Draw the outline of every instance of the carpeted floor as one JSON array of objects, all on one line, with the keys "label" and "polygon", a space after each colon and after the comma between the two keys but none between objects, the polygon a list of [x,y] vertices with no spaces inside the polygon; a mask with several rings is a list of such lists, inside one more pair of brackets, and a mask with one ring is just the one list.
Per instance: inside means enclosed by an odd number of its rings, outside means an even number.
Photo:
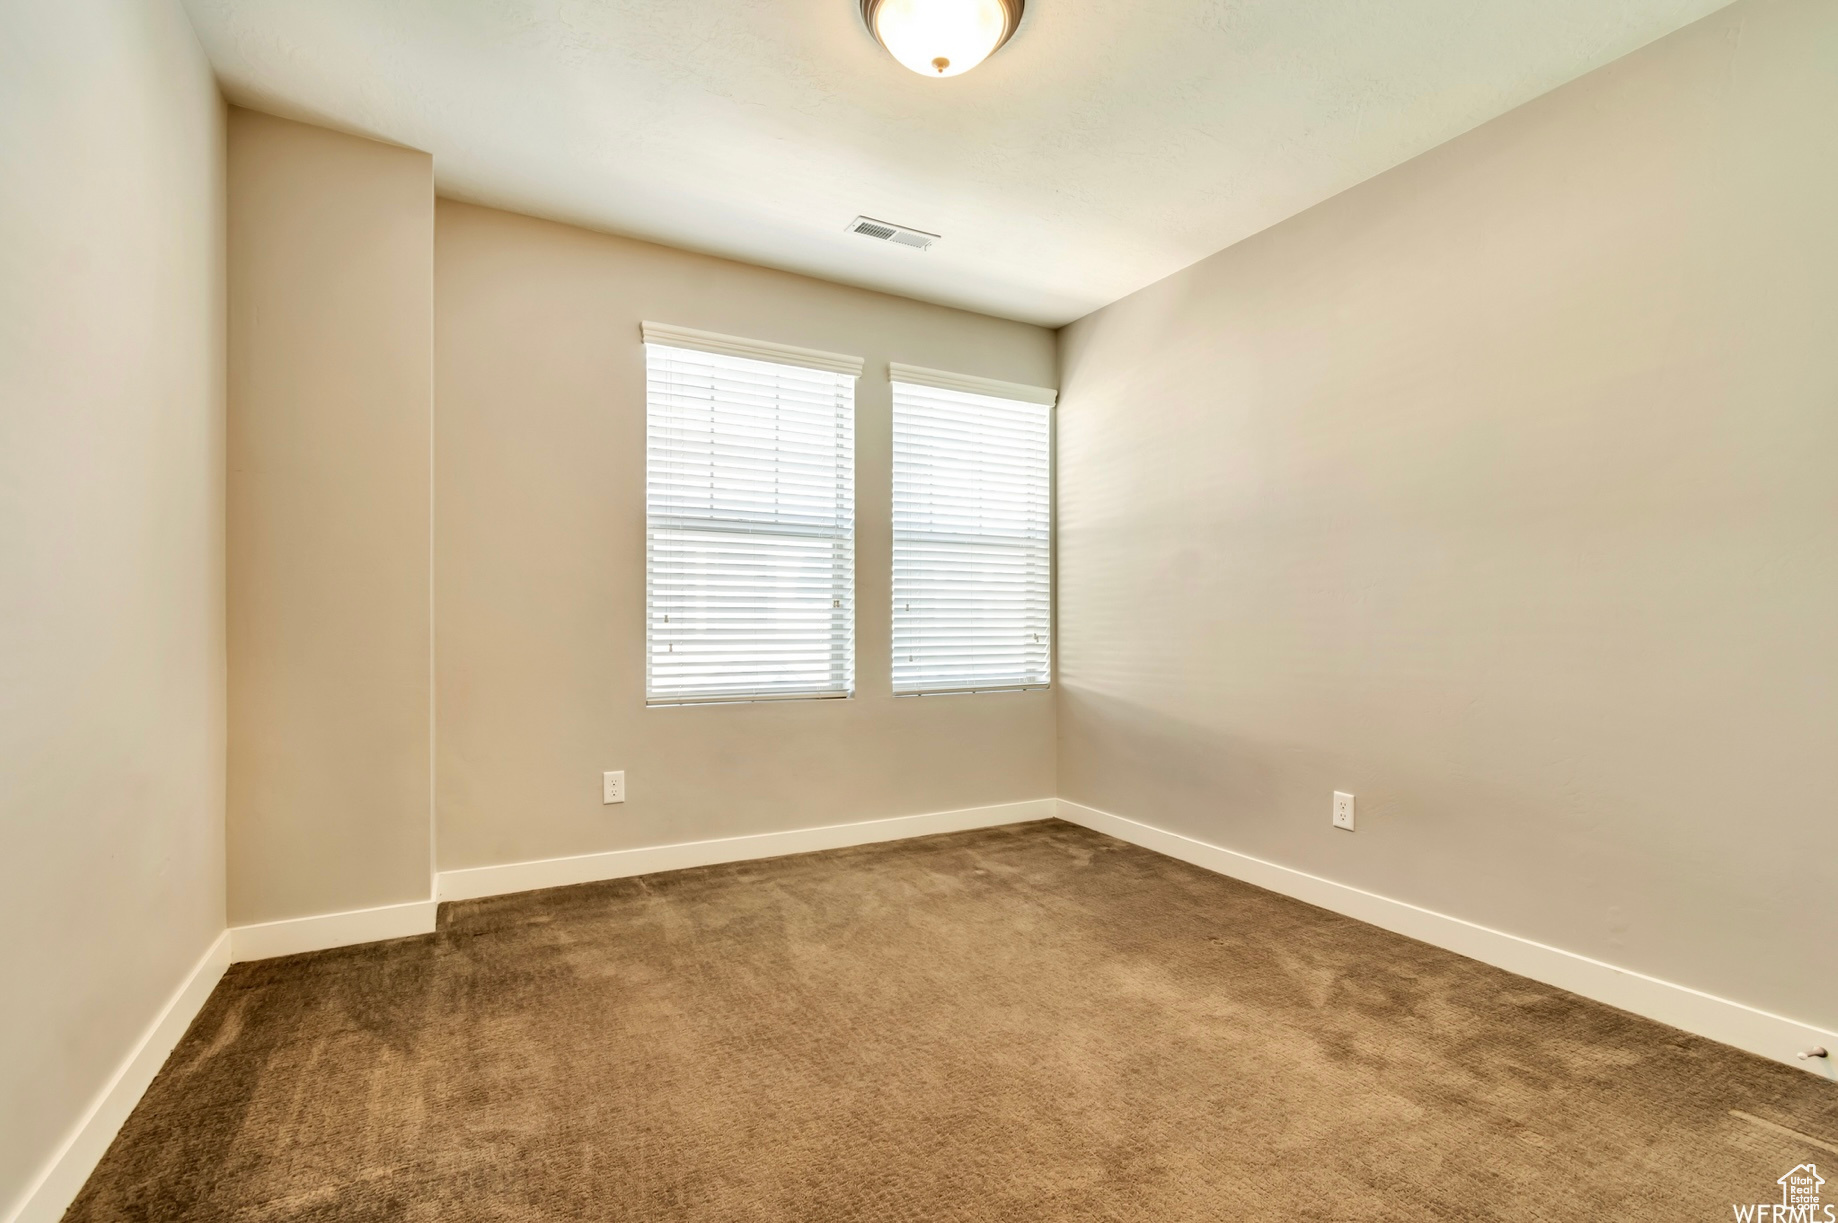
[{"label": "carpeted floor", "polygon": [[1111,1220],[1729,1220],[1732,1202],[1779,1201],[1776,1179],[1801,1161],[1838,1164],[1838,1087],[1057,821],[445,905],[437,935],[233,967],[73,1206],[68,1220],[344,1221],[743,1220],[760,1223]]}]

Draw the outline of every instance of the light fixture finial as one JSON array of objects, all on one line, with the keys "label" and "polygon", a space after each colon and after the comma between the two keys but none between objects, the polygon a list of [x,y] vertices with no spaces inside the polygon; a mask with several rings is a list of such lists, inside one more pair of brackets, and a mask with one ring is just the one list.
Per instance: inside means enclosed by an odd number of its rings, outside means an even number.
[{"label": "light fixture finial", "polygon": [[977,66],[1011,37],[1021,21],[1024,0],[861,0],[861,14],[869,30],[896,60],[916,73],[935,78],[959,75]]}]

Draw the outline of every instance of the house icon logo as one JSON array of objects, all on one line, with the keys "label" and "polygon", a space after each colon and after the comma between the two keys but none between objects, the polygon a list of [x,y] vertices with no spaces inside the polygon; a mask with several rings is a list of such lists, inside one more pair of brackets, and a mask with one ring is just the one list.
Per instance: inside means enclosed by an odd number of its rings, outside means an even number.
[{"label": "house icon logo", "polygon": [[1813,1163],[1800,1164],[1781,1177],[1778,1182],[1782,1187],[1782,1204],[1790,1209],[1804,1206],[1817,1207],[1819,1203],[1820,1189],[1824,1182]]},{"label": "house icon logo", "polygon": [[1814,1164],[1803,1162],[1777,1179],[1781,1189],[1781,1203],[1734,1204],[1733,1209],[1737,1223],[1838,1223],[1838,1204],[1821,1204],[1821,1192],[1824,1181]]}]

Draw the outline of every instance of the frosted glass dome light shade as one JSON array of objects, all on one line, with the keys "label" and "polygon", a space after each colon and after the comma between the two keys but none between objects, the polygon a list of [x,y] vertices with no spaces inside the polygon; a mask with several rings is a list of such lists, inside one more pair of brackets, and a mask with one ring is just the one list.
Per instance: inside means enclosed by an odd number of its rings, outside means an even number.
[{"label": "frosted glass dome light shade", "polygon": [[935,78],[955,76],[973,69],[1009,39],[1020,20],[1024,0],[862,0],[862,14],[869,29],[896,60],[916,73]]}]

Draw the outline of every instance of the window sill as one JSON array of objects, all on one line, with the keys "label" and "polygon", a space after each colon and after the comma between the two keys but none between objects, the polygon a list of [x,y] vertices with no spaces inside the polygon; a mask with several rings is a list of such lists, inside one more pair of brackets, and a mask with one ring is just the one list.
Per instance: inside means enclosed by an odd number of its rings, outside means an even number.
[{"label": "window sill", "polygon": [[1034,692],[1051,691],[1051,683],[1035,684],[932,689],[894,692],[895,698]]},{"label": "window sill", "polygon": [[647,697],[645,704],[647,708],[668,708],[693,706],[774,703],[790,701],[824,701],[853,699],[855,693],[849,692],[786,693],[782,694],[727,694],[684,697]]}]

